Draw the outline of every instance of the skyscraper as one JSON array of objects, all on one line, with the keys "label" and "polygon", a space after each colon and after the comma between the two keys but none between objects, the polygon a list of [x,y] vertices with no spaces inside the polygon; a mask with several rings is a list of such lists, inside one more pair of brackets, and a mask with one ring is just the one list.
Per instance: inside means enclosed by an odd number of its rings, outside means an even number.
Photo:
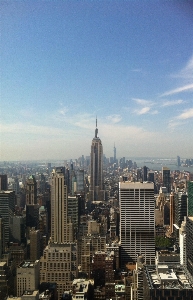
[{"label": "skyscraper", "polygon": [[139,255],[143,255],[146,264],[155,264],[155,226],[154,207],[155,209],[154,200],[154,183],[127,182],[120,182],[119,185],[120,213],[120,229],[121,251],[121,256],[122,266],[128,262],[136,262]]},{"label": "skyscraper", "polygon": [[90,186],[90,199],[91,201],[95,201],[104,200],[105,195],[103,187],[103,148],[102,143],[100,139],[97,135],[98,133],[97,124],[97,120],[96,118],[96,123],[95,136],[92,141],[91,150],[91,167]]},{"label": "skyscraper", "polygon": [[116,148],[114,143],[114,163],[116,163]]},{"label": "skyscraper", "polygon": [[77,244],[73,242],[73,225],[71,219],[68,215],[68,198],[67,185],[65,184],[64,173],[64,168],[57,168],[52,172],[51,185],[51,242],[46,246],[40,259],[40,283],[45,282],[55,282],[57,285],[58,295],[58,299],[62,298],[64,291],[70,290],[72,286],[72,282],[77,275]]},{"label": "skyscraper", "polygon": [[27,179],[26,184],[26,220],[27,234],[27,238],[29,238],[29,232],[32,227],[36,227],[34,228],[37,229],[39,228],[39,206],[37,203],[37,183],[35,178],[36,177],[32,175]]},{"label": "skyscraper", "polygon": [[177,166],[181,166],[181,161],[179,156],[177,156]]},{"label": "skyscraper", "polygon": [[13,216],[15,208],[15,192],[11,191],[1,191],[0,194],[0,215],[3,219],[4,226],[5,242],[6,243],[10,242],[11,234],[10,226],[11,222],[11,219]]},{"label": "skyscraper", "polygon": [[191,275],[193,281],[193,250],[192,252],[193,246],[193,216],[190,216],[186,218],[186,254],[187,270]]},{"label": "skyscraper", "polygon": [[192,216],[193,218],[193,181],[188,181],[188,216]]},{"label": "skyscraper", "polygon": [[84,170],[82,169],[78,169],[77,172],[77,183],[76,192],[81,193],[79,192],[84,192]]},{"label": "skyscraper", "polygon": [[64,174],[62,168],[55,168],[57,169],[53,170],[52,176],[51,189],[51,236],[52,242],[59,243],[73,242],[73,236],[72,223],[68,221],[67,210],[67,198],[68,200],[67,186],[65,185]]},{"label": "skyscraper", "polygon": [[145,165],[143,168],[143,181],[147,181],[147,167]]},{"label": "skyscraper", "polygon": [[0,190],[5,191],[7,191],[8,188],[7,175],[3,174],[0,174]]},{"label": "skyscraper", "polygon": [[37,183],[35,178],[32,174],[28,179],[26,183],[26,205],[32,205],[37,204]]},{"label": "skyscraper", "polygon": [[169,169],[166,167],[162,167],[162,177],[163,187],[166,187],[167,191],[167,193],[170,193],[171,189],[171,182],[170,173],[170,169]]}]

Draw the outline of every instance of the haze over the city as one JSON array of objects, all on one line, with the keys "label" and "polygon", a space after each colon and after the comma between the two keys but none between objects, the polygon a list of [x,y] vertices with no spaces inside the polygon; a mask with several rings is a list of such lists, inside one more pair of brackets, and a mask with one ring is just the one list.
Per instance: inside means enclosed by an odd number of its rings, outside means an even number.
[{"label": "haze over the city", "polygon": [[0,149],[1,160],[22,160],[61,159],[78,157],[82,154],[89,156],[91,141],[94,136],[96,114],[98,121],[99,136],[102,140],[104,152],[107,156],[113,156],[113,147],[115,142],[118,156],[135,157],[139,156],[156,157],[192,157],[193,139],[193,3],[189,1],[2,1],[0,5],[1,9],[1,135]]}]

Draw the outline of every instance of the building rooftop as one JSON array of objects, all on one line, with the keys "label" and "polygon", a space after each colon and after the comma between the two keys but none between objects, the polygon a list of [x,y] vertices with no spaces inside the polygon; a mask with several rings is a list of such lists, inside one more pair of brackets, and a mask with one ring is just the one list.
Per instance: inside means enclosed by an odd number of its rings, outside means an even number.
[{"label": "building rooftop", "polygon": [[155,266],[146,266],[144,267],[146,278],[148,282],[149,288],[152,289],[158,288],[161,289],[191,289],[191,291],[193,287],[185,271],[182,266],[176,266],[175,265],[173,269],[171,269],[166,265],[159,265]]},{"label": "building rooftop", "polygon": [[19,268],[34,268],[34,267],[38,261],[33,262],[29,261],[23,261],[19,266]]}]

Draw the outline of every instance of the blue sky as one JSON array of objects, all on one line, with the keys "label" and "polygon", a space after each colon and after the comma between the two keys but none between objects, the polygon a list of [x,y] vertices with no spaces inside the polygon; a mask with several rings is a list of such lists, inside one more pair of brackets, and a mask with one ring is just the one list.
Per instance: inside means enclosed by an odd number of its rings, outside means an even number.
[{"label": "blue sky", "polygon": [[96,114],[98,119],[99,137],[101,138],[106,156],[113,156],[113,147],[115,142],[118,157],[124,156],[173,157],[177,156],[193,158],[193,1],[56,1],[1,1],[1,116],[1,160],[43,160],[77,158],[83,154],[89,156],[91,143],[94,136]]}]

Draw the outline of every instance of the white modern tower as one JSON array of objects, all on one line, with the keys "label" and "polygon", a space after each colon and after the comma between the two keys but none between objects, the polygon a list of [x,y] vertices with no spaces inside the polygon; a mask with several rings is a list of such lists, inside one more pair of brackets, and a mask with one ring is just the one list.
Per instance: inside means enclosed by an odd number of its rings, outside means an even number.
[{"label": "white modern tower", "polygon": [[146,264],[155,264],[155,236],[154,197],[154,183],[126,182],[120,182],[119,185],[120,216],[120,228],[121,250],[121,256],[122,266],[128,262],[136,262],[139,255],[143,255]]},{"label": "white modern tower", "polygon": [[95,201],[104,200],[104,195],[105,195],[103,187],[103,148],[102,143],[100,139],[97,135],[98,133],[97,124],[97,120],[96,118],[96,123],[95,136],[92,141],[91,150],[91,167],[90,186],[90,199],[91,201]]}]

